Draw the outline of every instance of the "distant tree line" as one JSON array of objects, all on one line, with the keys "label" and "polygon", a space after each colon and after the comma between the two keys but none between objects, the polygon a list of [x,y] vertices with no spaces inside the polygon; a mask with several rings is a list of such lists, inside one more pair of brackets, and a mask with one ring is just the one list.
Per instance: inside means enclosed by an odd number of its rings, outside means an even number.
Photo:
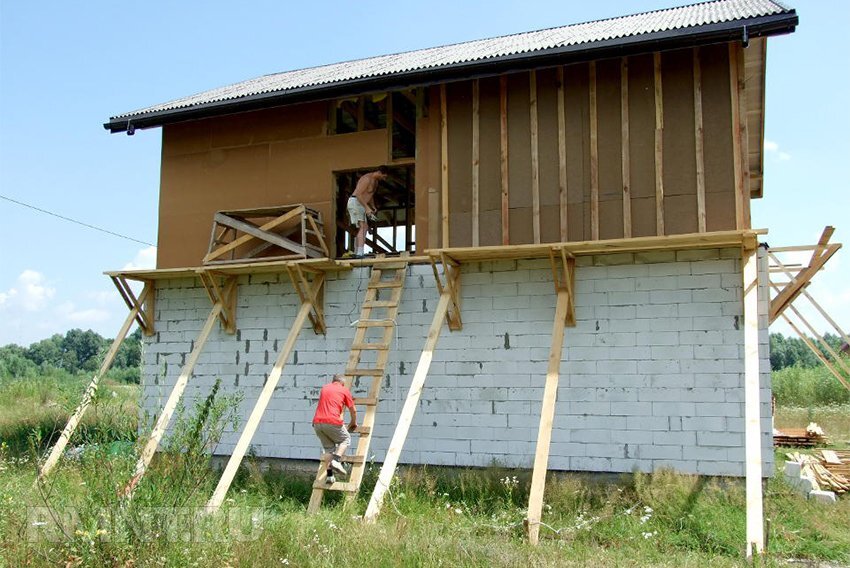
[{"label": "distant tree line", "polygon": [[[71,329],[65,335],[57,334],[32,344],[28,347],[11,344],[0,347],[0,378],[25,378],[58,371],[64,371],[71,374],[92,373],[98,369],[112,341],[91,330]],[[138,383],[140,375],[141,347],[141,329],[136,329],[122,344],[112,365],[113,374],[127,381]]]},{"label": "distant tree line", "polygon": [[[771,367],[774,371],[789,367],[796,367],[809,368],[816,367],[822,364],[816,356],[800,337],[786,337],[779,333],[771,333],[770,338],[770,355]],[[843,345],[842,339],[838,336],[827,333],[823,336],[825,340],[836,353],[840,353]],[[809,338],[809,340],[823,350],[817,339]]]}]

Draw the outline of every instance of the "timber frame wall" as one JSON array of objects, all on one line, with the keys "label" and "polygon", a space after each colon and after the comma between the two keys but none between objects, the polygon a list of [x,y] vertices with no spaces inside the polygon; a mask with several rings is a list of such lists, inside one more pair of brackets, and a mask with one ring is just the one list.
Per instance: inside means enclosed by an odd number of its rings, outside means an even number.
[{"label": "timber frame wall", "polygon": [[761,153],[755,150],[761,136],[760,119],[748,130],[747,119],[758,105],[752,98],[763,92],[764,39],[754,38],[745,51],[738,42],[565,65],[421,87],[429,95],[418,98],[415,160],[391,161],[387,129],[332,135],[328,133],[331,101],[310,102],[166,125],[163,130],[158,269],[198,265],[208,245],[210,221],[216,211],[300,203],[319,211],[326,221],[328,243],[335,241],[334,172],[375,167],[381,164],[414,163],[415,173],[417,254],[433,248],[566,242],[749,229],[749,194],[760,195]]}]

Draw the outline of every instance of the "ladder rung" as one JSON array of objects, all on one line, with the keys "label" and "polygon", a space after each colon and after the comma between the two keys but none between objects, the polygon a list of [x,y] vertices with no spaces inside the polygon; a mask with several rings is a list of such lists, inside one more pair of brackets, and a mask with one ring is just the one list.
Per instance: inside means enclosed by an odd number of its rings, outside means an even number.
[{"label": "ladder rung", "polygon": [[351,345],[351,350],[388,350],[390,346],[388,344],[380,343],[355,343]]},{"label": "ladder rung", "polygon": [[361,368],[359,369],[346,369],[344,373],[345,376],[350,376],[354,377],[363,376],[382,377],[384,374],[384,369],[372,368]]},{"label": "ladder rung", "polygon": [[391,308],[398,307],[398,302],[392,301],[366,301],[362,303],[362,307],[367,308]]},{"label": "ladder rung", "polygon": [[399,288],[403,286],[403,282],[392,280],[387,281],[383,281],[374,283],[367,286],[370,288]]},{"label": "ladder rung", "polygon": [[359,488],[352,482],[337,482],[333,484],[328,484],[323,480],[319,481],[315,481],[313,487],[315,489],[319,489],[327,491],[334,491],[357,492]]},{"label": "ladder rung", "polygon": [[362,405],[365,406],[377,406],[377,398],[371,397],[366,397],[358,398],[354,397],[354,402],[356,406]]},{"label": "ladder rung", "polygon": [[[340,462],[347,463],[360,464],[365,462],[365,457],[357,455],[345,455],[340,458]],[[330,454],[323,454],[321,460],[330,460],[331,456]]]},{"label": "ladder rung", "polygon": [[357,322],[356,327],[360,328],[383,327],[391,327],[395,325],[392,320],[362,320]]}]

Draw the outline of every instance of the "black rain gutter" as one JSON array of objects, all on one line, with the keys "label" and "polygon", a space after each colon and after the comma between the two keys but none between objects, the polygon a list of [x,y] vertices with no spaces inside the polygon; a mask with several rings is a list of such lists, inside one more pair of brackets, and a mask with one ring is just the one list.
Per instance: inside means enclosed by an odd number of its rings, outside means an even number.
[{"label": "black rain gutter", "polygon": [[113,118],[102,126],[113,133],[164,126],[173,123],[256,110],[295,103],[331,99],[377,91],[389,91],[444,82],[497,75],[502,73],[600,59],[734,41],[746,42],[753,38],[793,33],[799,21],[795,9],[785,13],[699,26],[696,30],[689,28],[612,39],[528,53],[513,54],[501,57],[459,63],[433,68],[352,80],[343,82],[310,86],[207,103],[192,106]]}]

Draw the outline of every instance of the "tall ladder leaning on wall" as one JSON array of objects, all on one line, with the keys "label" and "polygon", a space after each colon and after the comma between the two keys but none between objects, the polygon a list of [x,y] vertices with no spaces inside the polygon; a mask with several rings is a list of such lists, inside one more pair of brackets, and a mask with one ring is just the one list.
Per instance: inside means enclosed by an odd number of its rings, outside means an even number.
[{"label": "tall ladder leaning on wall", "polygon": [[[326,454],[322,456],[308,508],[310,514],[318,511],[326,491],[346,491],[346,503],[350,504],[355,499],[362,481],[376,416],[379,397],[391,346],[395,335],[396,321],[404,287],[408,261],[405,254],[398,259],[385,259],[391,262],[376,262],[373,266],[362,307],[345,370],[345,386],[350,388],[357,378],[370,379],[367,397],[354,397],[355,405],[359,408],[366,407],[362,420],[358,411],[359,426],[352,434],[359,435],[354,453],[343,457],[341,462],[351,464],[351,469],[347,480],[326,484],[326,471],[332,455]],[[362,367],[364,351],[376,353],[374,367]],[[379,341],[366,339],[370,331],[376,328],[380,330],[381,336]],[[388,293],[390,299],[380,299]]]}]

